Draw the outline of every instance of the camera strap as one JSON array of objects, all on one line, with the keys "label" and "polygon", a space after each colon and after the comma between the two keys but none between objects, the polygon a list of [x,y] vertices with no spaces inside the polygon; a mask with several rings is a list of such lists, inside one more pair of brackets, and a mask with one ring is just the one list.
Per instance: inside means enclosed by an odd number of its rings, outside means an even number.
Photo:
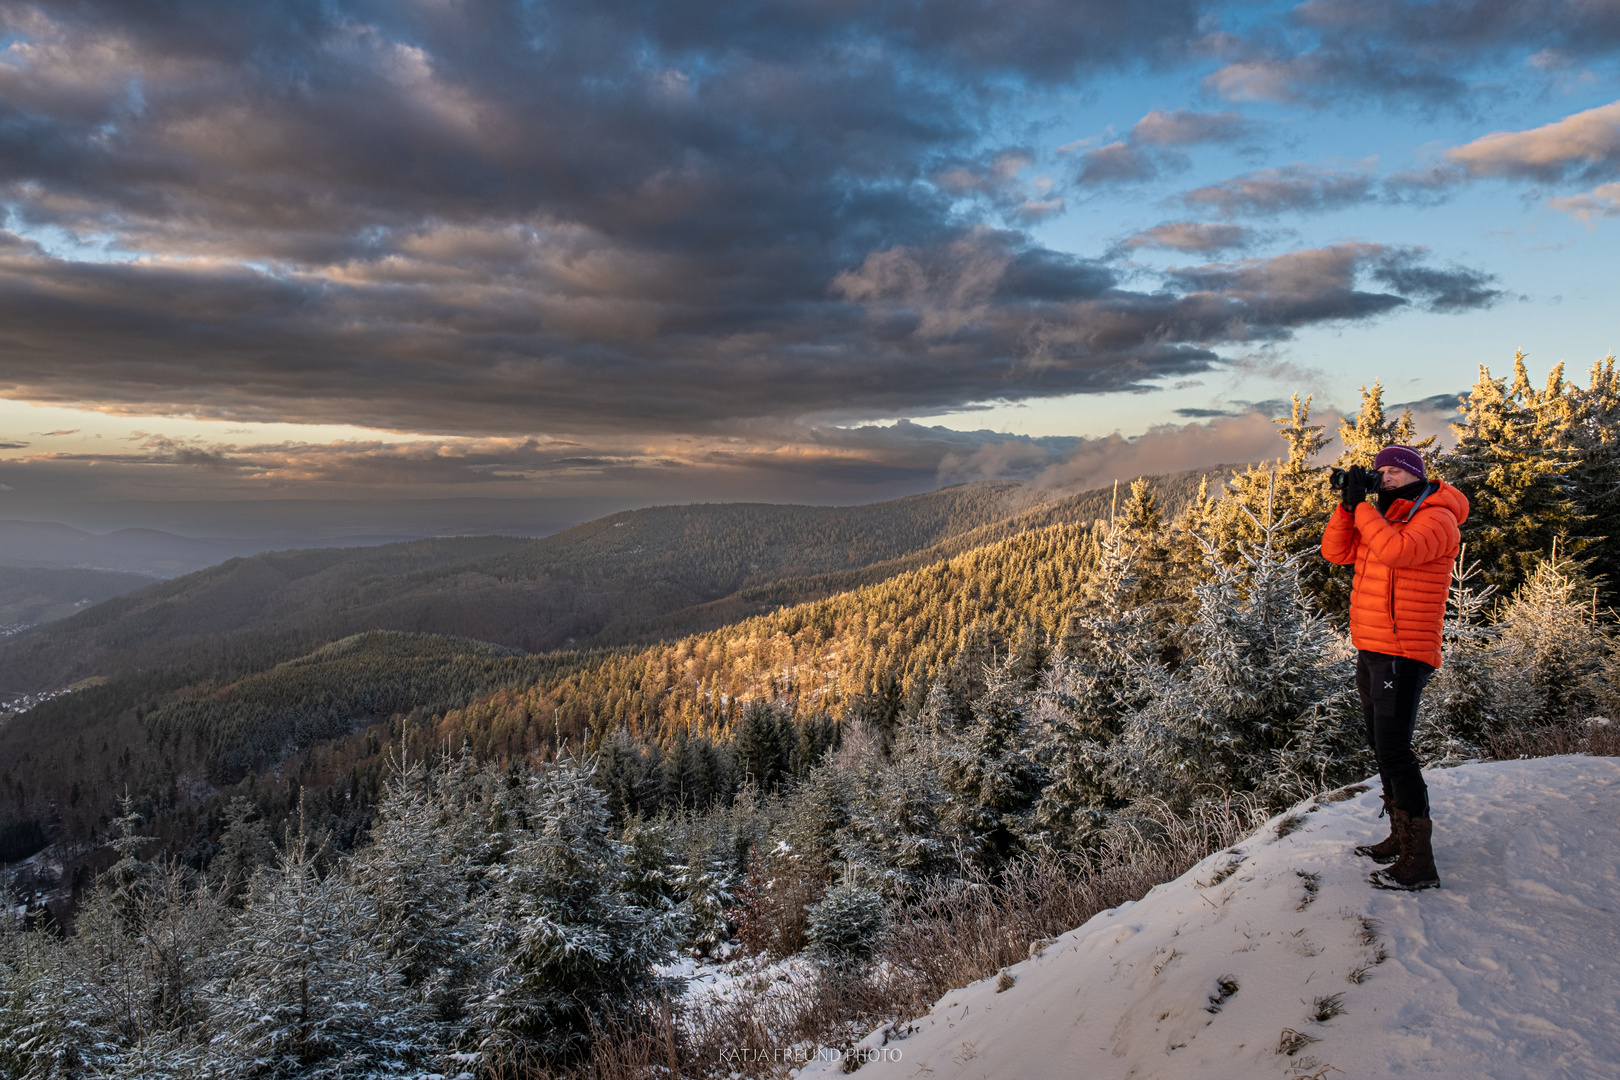
[{"label": "camera strap", "polygon": [[1401,520],[1402,523],[1409,522],[1413,516],[1429,496],[1438,490],[1439,484],[1435,482],[1428,482],[1422,494],[1415,500],[1410,508]]}]

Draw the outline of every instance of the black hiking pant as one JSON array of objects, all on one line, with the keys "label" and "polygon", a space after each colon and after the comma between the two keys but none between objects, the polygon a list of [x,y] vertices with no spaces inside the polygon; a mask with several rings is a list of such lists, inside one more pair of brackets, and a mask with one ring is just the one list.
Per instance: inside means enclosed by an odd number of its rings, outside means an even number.
[{"label": "black hiking pant", "polygon": [[1358,654],[1356,678],[1369,743],[1376,757],[1385,797],[1393,807],[1401,809],[1415,818],[1427,818],[1429,814],[1427,788],[1412,744],[1418,708],[1422,692],[1435,669],[1422,661],[1362,650]]}]

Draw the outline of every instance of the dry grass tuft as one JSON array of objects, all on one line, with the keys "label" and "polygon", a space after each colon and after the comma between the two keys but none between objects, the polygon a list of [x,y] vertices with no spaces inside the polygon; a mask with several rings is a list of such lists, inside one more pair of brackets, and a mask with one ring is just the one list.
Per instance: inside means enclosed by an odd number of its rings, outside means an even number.
[{"label": "dry grass tuft", "polygon": [[1316,1022],[1322,1023],[1346,1012],[1343,1001],[1344,993],[1340,992],[1330,995],[1320,996],[1314,999],[1309,1014],[1309,1018]]},{"label": "dry grass tuft", "polygon": [[1356,784],[1339,788],[1316,796],[1315,802],[1320,805],[1329,805],[1350,799],[1369,790],[1369,784]]},{"label": "dry grass tuft", "polygon": [[1298,1053],[1308,1045],[1319,1040],[1317,1038],[1291,1028],[1284,1028],[1280,1035],[1276,1051],[1278,1055],[1292,1056]]},{"label": "dry grass tuft", "polygon": [[1233,874],[1243,863],[1246,857],[1241,855],[1233,855],[1227,862],[1217,867],[1211,874],[1207,881],[1198,883],[1199,888],[1211,888],[1221,883]]},{"label": "dry grass tuft", "polygon": [[1217,979],[1214,992],[1209,995],[1206,1010],[1211,1013],[1218,1013],[1226,1001],[1238,992],[1239,985],[1235,977],[1231,975],[1223,975]]},{"label": "dry grass tuft", "polygon": [[1596,717],[1579,721],[1526,728],[1522,727],[1511,728],[1488,739],[1486,749],[1490,757],[1500,760],[1541,757],[1568,754],[1587,754],[1595,756],[1620,756],[1620,723],[1606,718]]},{"label": "dry grass tuft", "polygon": [[1303,911],[1316,899],[1320,888],[1320,875],[1316,873],[1302,870],[1296,870],[1296,875],[1301,879],[1303,892],[1303,896],[1296,910]]},{"label": "dry grass tuft", "polygon": [[1304,813],[1289,813],[1278,821],[1274,830],[1276,838],[1280,840],[1301,828],[1305,823]]}]

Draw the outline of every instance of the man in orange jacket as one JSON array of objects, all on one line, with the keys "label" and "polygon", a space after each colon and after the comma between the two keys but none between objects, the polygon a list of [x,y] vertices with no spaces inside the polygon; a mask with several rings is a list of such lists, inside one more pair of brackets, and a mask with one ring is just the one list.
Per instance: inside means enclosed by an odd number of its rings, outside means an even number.
[{"label": "man in orange jacket", "polygon": [[1384,801],[1392,822],[1391,835],[1380,843],[1356,848],[1356,853],[1393,866],[1373,872],[1373,885],[1408,890],[1439,887],[1426,787],[1412,741],[1421,693],[1441,660],[1442,629],[1453,564],[1459,549],[1459,528],[1470,510],[1467,498],[1452,485],[1427,479],[1421,454],[1409,447],[1389,446],[1376,456],[1374,467],[1380,477],[1376,508],[1365,501],[1370,492],[1355,470],[1347,474],[1340,508],[1332,513],[1321,541],[1322,555],[1332,563],[1355,565],[1350,614],[1352,640],[1358,651],[1357,682],[1368,738],[1378,762]]}]

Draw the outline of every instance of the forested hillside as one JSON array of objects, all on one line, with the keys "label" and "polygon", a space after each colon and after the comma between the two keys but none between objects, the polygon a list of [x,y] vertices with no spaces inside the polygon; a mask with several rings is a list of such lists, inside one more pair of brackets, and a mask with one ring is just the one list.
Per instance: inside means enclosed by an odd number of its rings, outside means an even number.
[{"label": "forested hillside", "polygon": [[[298,756],[297,782],[325,791],[346,775],[331,827],[345,833],[366,818],[381,766],[381,743],[348,736],[392,716],[411,716],[412,749],[469,741],[482,755],[521,757],[564,735],[593,745],[622,722],[644,732],[670,719],[709,717],[686,726],[724,744],[727,708],[691,681],[675,680],[655,703],[625,692],[625,681],[664,665],[663,650],[525,655],[508,642],[558,629],[541,618],[581,619],[581,594],[557,583],[596,580],[601,605],[655,578],[670,586],[659,596],[635,596],[592,640],[657,637],[674,624],[745,626],[724,639],[752,644],[697,646],[708,664],[729,647],[729,679],[752,689],[727,696],[733,714],[746,697],[805,699],[805,710],[839,711],[873,679],[904,677],[911,686],[952,653],[963,630],[987,617],[994,632],[1022,623],[1051,637],[1083,573],[1092,523],[1132,501],[1111,489],[1043,501],[1010,485],[978,485],[863,508],[703,506],[622,513],[539,542],[497,538],[444,540],[368,549],[276,553],[231,562],[103,605],[58,630],[36,630],[6,654],[15,665],[58,663],[65,677],[113,671],[113,679],[36,705],[7,721],[0,747],[0,793],[11,821],[53,820],[62,839],[84,841],[105,827],[119,793],[134,791],[176,837],[217,827],[190,809],[197,798]],[[692,599],[700,582],[754,583],[730,598],[654,619],[632,613]],[[810,667],[789,688],[750,669],[784,649]],[[1202,473],[1162,478],[1173,505],[1195,497]],[[828,595],[821,603],[760,618],[796,595]],[[841,591],[860,576],[880,582],[852,594]],[[324,822],[325,795],[317,795],[311,811]],[[772,573],[820,572],[773,583]],[[580,681],[559,686],[560,673],[578,670]],[[862,567],[860,561],[898,551],[902,555]],[[272,799],[282,814],[292,804],[285,792]],[[828,668],[829,649],[847,657]],[[884,648],[870,648],[880,627]]]},{"label": "forested hillside", "polygon": [[[0,698],[59,687],[90,676],[117,676],[139,670],[184,669],[193,680],[239,677],[355,633],[389,630],[470,637],[533,652],[649,641],[706,630],[773,607],[865,584],[1040,525],[1108,516],[1112,490],[1064,496],[1008,484],[976,484],[868,506],[822,507],[721,504],[654,508],[615,514],[540,540],[494,537],[441,539],[375,547],[278,552],[241,559],[156,585],[0,645]],[[1166,478],[1163,497],[1172,508],[1186,501],[1203,473]]]},{"label": "forested hillside", "polygon": [[1090,524],[1068,524],[1044,527],[857,590],[750,619],[710,633],[643,650],[611,654],[516,697],[506,694],[469,710],[463,723],[474,728],[501,720],[508,710],[560,715],[569,728],[599,738],[619,728],[655,739],[674,732],[723,736],[746,701],[785,701],[794,714],[842,713],[850,700],[891,677],[907,692],[930,684],[950,659],[967,650],[991,661],[996,647],[1025,639],[1050,649],[1081,602],[1087,574],[1097,559],[1097,534]]},{"label": "forested hillside", "polygon": [[[249,774],[393,716],[406,717],[413,751],[469,741],[500,758],[522,757],[564,737],[594,747],[620,726],[656,741],[675,732],[723,743],[745,702],[786,700],[789,716],[840,715],[851,700],[887,679],[908,690],[926,685],[957,654],[991,659],[995,641],[1019,640],[1048,653],[1078,601],[1097,549],[1096,526],[1072,524],[1041,528],[851,593],[753,618],[710,634],[640,650],[535,655],[464,638],[377,632],[342,641],[270,669],[213,687],[180,682],[174,673],[149,673],[52,699],[8,721],[0,761],[0,798],[10,796],[16,817],[32,817],[55,805],[64,837],[89,838],[126,789],[165,814],[188,804],[187,792],[237,784]],[[384,749],[375,741],[348,765],[374,778]]]},{"label": "forested hillside", "polygon": [[368,548],[278,552],[240,559],[143,590],[0,647],[0,687],[17,692],[44,690],[93,675],[115,676],[141,669],[185,667],[200,679],[246,674],[351,634],[377,629],[462,635],[535,652],[600,638],[615,621],[635,622],[713,601],[748,585],[857,567],[898,557],[1015,514],[1032,500],[1018,485],[970,485],[867,507],[814,507],[735,504],[653,508],[616,514],[540,540],[496,537],[440,539]]},{"label": "forested hillside", "polygon": [[152,584],[153,578],[140,574],[115,571],[53,568],[21,568],[0,565],[0,638],[37,624],[52,622],[79,612],[98,603]]}]

